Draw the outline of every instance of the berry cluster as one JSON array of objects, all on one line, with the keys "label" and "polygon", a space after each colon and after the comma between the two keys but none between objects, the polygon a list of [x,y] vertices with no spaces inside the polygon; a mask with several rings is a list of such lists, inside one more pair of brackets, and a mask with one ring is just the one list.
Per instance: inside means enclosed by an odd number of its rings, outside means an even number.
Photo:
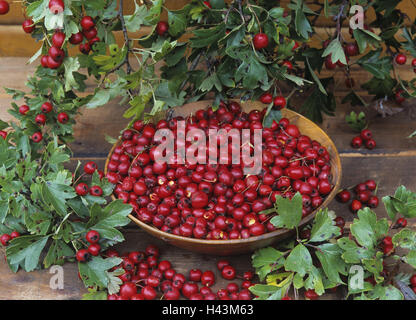
[{"label": "berry cluster", "polygon": [[85,239],[86,237],[86,240],[89,244],[87,249],[81,249],[76,252],[76,260],[80,262],[85,262],[89,260],[91,256],[98,256],[101,250],[101,248],[99,244],[98,243],[100,239],[100,236],[98,232],[94,230],[91,230],[86,233]]},{"label": "berry cluster", "polygon": [[[103,195],[103,191],[101,187],[96,185],[89,187],[86,183],[82,182],[78,183],[75,187],[75,192],[80,196],[85,196],[89,194],[93,196],[95,196],[99,197]],[[96,170],[99,175],[101,180],[104,176],[104,173],[100,170],[97,169],[97,165],[95,162],[91,161],[87,162],[84,166],[84,174],[91,175],[92,175]]]},{"label": "berry cluster", "polygon": [[[41,113],[34,115],[34,121],[39,127],[43,127],[47,121],[57,121],[62,124],[68,123],[69,119],[69,115],[65,112],[61,112],[57,113],[53,112],[54,108],[51,102],[47,101],[42,104],[41,109]],[[31,138],[33,142],[38,143],[43,140],[43,135],[40,129],[32,135]],[[30,111],[30,107],[25,104],[19,107],[19,113],[23,116],[29,116],[28,112]],[[32,114],[29,115],[32,116]]]},{"label": "berry cluster", "polygon": [[373,138],[372,132],[368,129],[363,129],[360,134],[360,135],[353,138],[351,142],[351,146],[354,148],[359,148],[364,144],[366,148],[371,150],[375,148],[376,147],[376,143],[374,139]]},{"label": "berry cluster", "polygon": [[[186,237],[194,237],[200,239],[238,239],[259,235],[276,230],[270,222],[270,215],[261,214],[262,211],[272,207],[277,196],[292,198],[296,192],[301,192],[303,201],[303,216],[308,215],[322,204],[323,200],[332,190],[330,157],[326,148],[301,133],[296,125],[290,124],[289,120],[283,117],[278,124],[275,120],[270,128],[263,128],[262,121],[265,111],[254,110],[246,114],[237,102],[231,102],[227,105],[223,102],[218,109],[199,110],[185,119],[177,117],[169,121],[161,119],[156,125],[137,120],[131,129],[123,131],[121,144],[115,148],[109,160],[107,178],[111,183],[116,184],[114,192],[116,197],[131,205],[140,220],[165,232]],[[186,121],[185,132],[197,128],[207,133],[209,129],[263,129],[262,156],[262,169],[260,174],[244,176],[243,169],[253,164],[240,159],[240,164],[232,164],[232,151],[235,146],[230,145],[227,164],[178,164],[178,155],[173,155],[172,164],[155,162],[157,142],[153,140],[156,130],[164,128],[172,130],[176,138],[177,123],[181,120]],[[216,153],[220,155],[218,140]],[[191,145],[188,141],[185,146],[187,148]]]},{"label": "berry cluster", "polygon": [[8,246],[10,240],[11,240],[20,236],[19,232],[18,231],[14,231],[9,234],[2,234],[0,237],[0,243],[4,246]]},{"label": "berry cluster", "polygon": [[[108,300],[153,300],[159,297],[166,300],[177,300],[184,298],[191,300],[252,300],[252,295],[248,289],[253,285],[251,281],[255,275],[250,271],[245,272],[243,276],[243,281],[240,286],[234,282],[228,283],[226,288],[220,289],[214,294],[212,287],[216,283],[216,278],[214,272],[209,270],[203,272],[199,269],[191,269],[187,278],[184,274],[175,272],[170,261],[166,260],[159,261],[159,249],[153,245],[148,245],[144,252],[137,251],[126,253],[121,256],[123,262],[112,270],[120,270],[124,272],[119,276],[123,283],[118,293],[114,294],[108,295]],[[218,261],[217,266],[223,278],[227,280],[234,280],[236,277],[236,270],[226,261]],[[119,253],[114,250],[107,250],[104,256],[111,257],[119,257]]]},{"label": "berry cluster", "polygon": [[[354,187],[355,197],[350,204],[350,209],[354,214],[361,209],[366,205],[371,208],[375,208],[378,207],[379,201],[378,197],[374,194],[372,192],[376,190],[377,186],[376,182],[373,180],[368,180],[359,184]],[[339,192],[336,197],[337,200],[342,203],[347,203],[352,199],[351,193],[348,189],[344,189]]]},{"label": "berry cluster", "polygon": [[[266,92],[260,97],[260,101],[264,104],[269,104],[273,102],[273,107],[275,110],[279,110],[283,109],[286,105],[286,99],[282,96],[277,96],[273,98],[272,94]],[[289,61],[287,62],[291,64]]]}]

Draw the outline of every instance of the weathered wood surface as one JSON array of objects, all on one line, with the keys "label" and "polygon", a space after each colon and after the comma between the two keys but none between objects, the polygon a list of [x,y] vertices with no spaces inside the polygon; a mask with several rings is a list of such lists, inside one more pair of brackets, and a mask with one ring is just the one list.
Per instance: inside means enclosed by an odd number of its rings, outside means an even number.
[{"label": "weathered wood surface", "polygon": [[[368,117],[373,120],[370,125],[379,147],[372,151],[364,149],[354,150],[348,145],[354,134],[344,122],[344,115],[354,109],[347,105],[341,106],[336,118],[326,117],[322,126],[333,140],[340,152],[343,169],[342,187],[348,187],[371,178],[379,182],[378,196],[390,195],[401,183],[416,191],[416,170],[414,170],[416,162],[416,140],[406,139],[407,135],[416,129],[416,121],[403,112],[390,118],[376,120],[376,115],[370,112]],[[50,275],[47,270],[29,273],[21,272],[13,275],[1,256],[0,263],[0,299],[79,299],[86,291],[78,277],[75,264],[66,264],[64,268],[65,272],[65,290],[57,291],[49,289]],[[96,160],[103,169],[105,157],[111,146],[105,141],[104,133],[116,137],[127,121],[121,117],[123,107],[114,103],[96,110],[84,110],[75,128],[76,143],[71,146],[76,153],[71,165],[79,161]],[[121,252],[134,249],[141,250],[150,242],[160,245],[163,259],[171,260],[176,270],[186,273],[193,267],[215,270],[215,264],[218,258],[196,254],[172,247],[152,238],[132,224],[127,227],[125,232],[127,241],[119,247]],[[0,88],[7,86],[23,89],[26,77],[33,71],[33,66],[24,66],[25,58],[0,58]],[[240,273],[250,268],[250,255],[236,256],[229,259]],[[333,201],[329,207],[348,221],[352,221],[353,217],[347,206]],[[0,117],[8,119],[6,111],[10,103],[10,98],[0,89]],[[382,204],[376,211],[380,217],[385,215]],[[219,282],[215,288],[224,287],[224,282],[218,276]],[[328,294],[323,299],[335,299],[338,295]],[[357,83],[362,83],[361,76],[356,78]]]}]

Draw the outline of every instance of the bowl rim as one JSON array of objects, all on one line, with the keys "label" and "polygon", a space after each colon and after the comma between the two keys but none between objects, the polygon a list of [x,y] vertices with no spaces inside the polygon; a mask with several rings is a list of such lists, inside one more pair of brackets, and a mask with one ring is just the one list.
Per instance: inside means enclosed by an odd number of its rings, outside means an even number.
[{"label": "bowl rim", "polygon": [[[156,235],[164,241],[189,242],[187,243],[206,245],[219,245],[224,244],[233,245],[248,244],[262,240],[271,240],[276,237],[283,234],[293,233],[295,230],[281,228],[271,232],[267,232],[259,236],[255,236],[243,239],[212,240],[192,238],[168,233],[156,228],[141,221],[130,213],[128,217],[140,227],[152,235]],[[333,158],[335,167],[337,168],[339,173],[332,190],[325,199],[323,203],[300,221],[299,228],[309,223],[321,209],[325,208],[335,197],[340,187],[342,175],[342,169],[340,157],[337,149],[333,141],[323,129],[312,121],[304,116],[292,110],[285,108],[281,113],[287,113],[300,118],[304,121],[309,122],[326,140],[333,152],[335,157]],[[122,142],[120,137],[117,142],[113,144],[105,162],[104,173],[106,175],[108,171],[108,164],[115,148]],[[206,104],[214,100],[205,100],[200,102]],[[239,101],[239,104],[250,103],[250,101],[246,102]],[[116,197],[112,193],[111,198],[116,201]],[[186,104],[181,107],[183,107],[190,104]]]}]

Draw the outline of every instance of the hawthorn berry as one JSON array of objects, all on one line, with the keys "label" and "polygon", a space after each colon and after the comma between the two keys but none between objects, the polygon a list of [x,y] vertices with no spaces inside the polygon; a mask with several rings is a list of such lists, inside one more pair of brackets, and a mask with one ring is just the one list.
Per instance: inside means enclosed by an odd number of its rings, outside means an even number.
[{"label": "hawthorn berry", "polygon": [[202,274],[203,274],[201,270],[197,269],[191,269],[189,272],[189,280],[195,282],[200,282],[201,280]]},{"label": "hawthorn berry", "polygon": [[35,28],[35,25],[33,20],[31,19],[27,19],[22,23],[22,27],[25,33],[29,33],[29,34],[33,32]]},{"label": "hawthorn berry", "polygon": [[83,43],[82,45],[82,42],[79,46],[79,51],[84,54],[88,55],[91,50],[91,48],[89,44],[90,43]]},{"label": "hawthorn berry", "polygon": [[347,190],[342,190],[337,194],[336,198],[339,202],[344,203],[346,203],[350,201],[351,197],[351,193]]},{"label": "hawthorn berry", "polygon": [[371,191],[373,191],[377,188],[377,184],[374,180],[370,179],[372,180],[367,180],[365,183],[366,188]]},{"label": "hawthorn berry", "polygon": [[47,62],[47,67],[51,69],[55,69],[59,68],[62,64],[62,60],[58,61],[54,60],[53,58],[48,55],[46,56]]},{"label": "hawthorn berry", "polygon": [[41,132],[35,132],[31,137],[32,141],[36,143],[38,143],[42,141],[43,140],[43,136]]},{"label": "hawthorn berry", "polygon": [[8,13],[9,11],[9,6],[8,2],[4,0],[0,0],[0,15],[4,15]]},{"label": "hawthorn berry", "polygon": [[98,256],[101,250],[101,249],[100,245],[96,244],[92,244],[90,245],[89,245],[88,249],[87,249],[89,253],[93,256]]},{"label": "hawthorn berry", "polygon": [[278,96],[274,98],[273,104],[275,109],[279,110],[283,109],[286,105],[286,99],[282,96]]},{"label": "hawthorn berry", "polygon": [[354,148],[359,148],[361,147],[363,142],[361,137],[359,136],[357,136],[353,138],[351,142],[351,146]]},{"label": "hawthorn berry", "polygon": [[59,113],[57,118],[60,123],[64,124],[68,122],[69,121],[69,117],[67,113],[66,112],[63,112]]},{"label": "hawthorn berry", "polygon": [[50,102],[46,102],[42,104],[41,108],[41,112],[44,113],[48,113],[52,111],[53,110],[53,106]]},{"label": "hawthorn berry", "polygon": [[236,271],[235,270],[232,266],[228,265],[224,267],[221,272],[222,277],[227,280],[231,280],[235,279],[236,275]]},{"label": "hawthorn berry", "polygon": [[410,278],[410,282],[412,286],[412,287],[416,287],[416,274],[414,275]]},{"label": "hawthorn berry", "polygon": [[350,207],[351,211],[354,213],[358,212],[362,207],[362,203],[358,200],[355,199],[351,202]]},{"label": "hawthorn berry", "polygon": [[86,196],[89,192],[89,188],[87,184],[85,183],[79,183],[75,188],[75,192],[80,196]]},{"label": "hawthorn berry", "polygon": [[214,285],[215,281],[215,274],[211,271],[208,270],[208,271],[203,272],[201,276],[201,282],[203,286],[210,287]]},{"label": "hawthorn berry", "polygon": [[267,35],[263,33],[258,33],[254,36],[253,41],[253,43],[256,50],[260,50],[267,47],[269,43],[269,40]]},{"label": "hawthorn berry", "polygon": [[184,296],[189,299],[191,296],[199,291],[198,286],[196,283],[189,282],[185,282],[182,287],[181,291],[183,295]]},{"label": "hawthorn berry", "polygon": [[57,14],[63,12],[65,7],[64,2],[63,0],[50,0],[48,6],[50,10],[53,14]]},{"label": "hawthorn berry", "polygon": [[59,31],[57,31],[53,34],[52,39],[52,43],[54,47],[61,48],[65,41],[66,37],[66,36],[63,32]]},{"label": "hawthorn berry", "polygon": [[80,44],[83,40],[83,36],[84,37],[82,32],[77,32],[79,33],[72,34],[70,38],[69,37],[69,42],[74,45]]},{"label": "hawthorn berry", "polygon": [[169,27],[168,23],[165,21],[159,21],[156,27],[156,31],[159,36],[162,36],[168,31]]},{"label": "hawthorn berry", "polygon": [[400,65],[404,65],[405,64],[407,60],[406,55],[400,53],[398,54],[397,54],[395,58],[395,62]]},{"label": "hawthorn berry", "polygon": [[5,141],[7,137],[7,132],[3,130],[0,130],[0,137],[2,137]]},{"label": "hawthorn berry", "polygon": [[264,104],[269,104],[273,102],[273,97],[270,93],[266,92],[267,93],[263,93],[260,97],[260,101]]},{"label": "hawthorn berry", "polygon": [[92,175],[97,169],[97,165],[94,161],[91,161],[87,162],[84,166],[84,173],[90,175]]},{"label": "hawthorn berry", "polygon": [[398,104],[402,104],[405,100],[405,97],[403,95],[403,90],[399,89],[401,90],[398,90],[395,94],[395,99]]},{"label": "hawthorn berry", "polygon": [[94,244],[98,243],[98,242],[100,238],[100,233],[95,230],[91,230],[87,232],[86,237],[87,242],[91,243],[89,244]]},{"label": "hawthorn berry", "polygon": [[43,126],[46,122],[46,116],[43,114],[39,114],[37,115],[36,115],[35,119],[35,123],[40,126]]},{"label": "hawthorn berry", "polygon": [[102,196],[103,192],[102,188],[99,186],[92,186],[90,189],[90,194],[93,196]]},{"label": "hawthorn berry", "polygon": [[120,288],[119,292],[121,297],[122,297],[125,299],[129,299],[136,294],[137,294],[137,289],[136,284],[135,284],[132,282],[126,282],[121,285]]},{"label": "hawthorn berry", "polygon": [[210,9],[212,9],[212,6],[209,1],[203,1],[203,4],[209,8]]},{"label": "hawthorn berry", "polygon": [[61,49],[57,47],[52,46],[48,51],[48,53],[49,57],[50,57],[57,62],[61,62],[64,58],[65,56],[65,52]]},{"label": "hawthorn berry", "polygon": [[360,137],[364,140],[368,140],[372,138],[372,132],[368,129],[363,129],[360,134]]},{"label": "hawthorn berry", "polygon": [[20,236],[20,233],[19,232],[15,230],[16,231],[11,232],[10,236],[11,236],[12,239],[14,239]]},{"label": "hawthorn berry", "polygon": [[366,148],[371,150],[375,148],[376,147],[376,143],[375,140],[371,139],[370,139],[366,141],[365,144]]},{"label": "hawthorn berry", "polygon": [[399,218],[396,222],[395,226],[397,227],[395,228],[405,228],[407,225],[407,220],[404,218]]},{"label": "hawthorn berry", "polygon": [[221,270],[226,266],[231,264],[227,261],[225,260],[221,260],[217,262],[217,267],[219,271],[223,271]]},{"label": "hawthorn berry", "polygon": [[12,240],[12,237],[8,234],[3,234],[2,236],[1,234],[0,241],[3,246],[8,246],[10,240]]},{"label": "hawthorn berry", "polygon": [[95,27],[95,23],[92,17],[90,16],[84,16],[81,20],[80,25],[81,23],[81,26],[84,31],[89,30],[94,27]]},{"label": "hawthorn berry", "polygon": [[21,115],[25,115],[30,109],[28,105],[21,105],[19,108],[19,112]]},{"label": "hawthorn berry", "polygon": [[352,42],[354,43],[348,43],[345,48],[346,52],[348,56],[354,56],[358,55],[359,51],[359,50],[358,46],[356,42]]},{"label": "hawthorn berry", "polygon": [[81,249],[77,251],[76,256],[76,260],[80,262],[84,262],[88,261],[90,257],[90,253],[85,249]]},{"label": "hawthorn berry", "polygon": [[379,200],[377,196],[371,196],[368,201],[367,204],[370,208],[377,208],[379,204]]}]

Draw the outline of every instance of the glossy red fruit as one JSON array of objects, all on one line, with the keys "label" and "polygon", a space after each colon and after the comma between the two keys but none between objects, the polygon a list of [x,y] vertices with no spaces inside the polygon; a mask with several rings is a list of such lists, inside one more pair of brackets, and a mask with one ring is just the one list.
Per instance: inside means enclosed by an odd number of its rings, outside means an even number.
[{"label": "glossy red fruit", "polygon": [[236,272],[233,266],[228,265],[224,267],[221,272],[222,277],[227,280],[231,280],[235,279],[236,275]]},{"label": "glossy red fruit", "polygon": [[405,64],[407,60],[406,55],[399,53],[401,54],[397,54],[395,58],[395,62],[400,65],[404,65]]},{"label": "glossy red fruit", "polygon": [[7,132],[3,130],[0,130],[0,137],[4,139],[5,141],[7,137]]},{"label": "glossy red fruit", "polygon": [[286,99],[282,96],[278,96],[274,98],[273,104],[275,109],[279,110],[283,109],[286,105]]},{"label": "glossy red fruit", "polygon": [[416,68],[416,58],[414,58],[411,63],[412,67],[415,68]]},{"label": "glossy red fruit", "polygon": [[8,234],[3,234],[2,236],[1,234],[0,241],[3,246],[8,246],[10,240],[12,240],[12,237]]},{"label": "glossy red fruit", "polygon": [[308,289],[310,290],[305,291],[305,298],[308,300],[316,300],[320,297],[319,296],[313,289]]},{"label": "glossy red fruit", "polygon": [[184,283],[181,291],[182,291],[183,296],[184,296],[189,299],[193,294],[198,293],[198,285],[195,283],[187,282],[185,283]]},{"label": "glossy red fruit", "polygon": [[48,53],[49,56],[53,59],[58,62],[63,60],[65,56],[65,52],[61,49],[57,47],[52,46],[49,50]]},{"label": "glossy red fruit", "polygon": [[121,297],[127,300],[129,299],[136,294],[137,294],[137,288],[135,283],[131,282],[126,282],[120,286],[120,290],[119,293]]},{"label": "glossy red fruit", "polygon": [[90,257],[90,253],[85,249],[81,249],[77,251],[76,256],[76,260],[80,262],[84,262],[88,261]]},{"label": "glossy red fruit", "polygon": [[264,104],[269,104],[273,102],[273,96],[269,93],[267,92],[263,94],[260,97],[260,101]]},{"label": "glossy red fruit", "polygon": [[88,30],[84,30],[83,33],[84,37],[88,40],[90,40],[96,37],[98,33],[96,28],[94,27]]},{"label": "glossy red fruit", "polygon": [[227,261],[225,260],[221,260],[217,262],[217,266],[218,270],[222,271],[222,269],[226,266],[231,264]]},{"label": "glossy red fruit", "polygon": [[77,195],[82,196],[86,196],[89,192],[89,188],[87,184],[85,183],[79,183],[75,188]]},{"label": "glossy red fruit", "polygon": [[350,201],[351,197],[351,193],[347,190],[343,190],[339,192],[336,197],[337,200],[342,203],[346,203]]},{"label": "glossy red fruit", "polygon": [[201,276],[201,282],[203,286],[210,287],[215,284],[215,274],[211,271],[205,271]]},{"label": "glossy red fruit", "polygon": [[18,238],[20,235],[21,234],[17,231],[13,231],[12,233],[11,231],[10,237],[13,239]]},{"label": "glossy red fruit", "polygon": [[412,287],[416,287],[416,274],[415,274],[410,278],[410,282],[412,286]]},{"label": "glossy red fruit", "polygon": [[366,148],[371,150],[375,148],[376,147],[376,143],[375,140],[371,139],[370,139],[366,141],[365,144]]},{"label": "glossy red fruit", "polygon": [[344,218],[343,218],[339,216],[337,217],[336,217],[334,221],[335,221],[335,225],[341,228],[343,228],[345,226],[345,222]]},{"label": "glossy red fruit", "polygon": [[48,55],[44,55],[42,56],[40,61],[43,68],[49,68],[48,63]]},{"label": "glossy red fruit", "polygon": [[93,256],[98,256],[101,250],[101,249],[100,245],[96,244],[92,244],[87,248],[89,249],[87,249],[89,253]]},{"label": "glossy red fruit", "polygon": [[29,33],[29,34],[33,32],[35,28],[34,21],[31,19],[27,19],[22,23],[22,27],[25,33]]},{"label": "glossy red fruit", "polygon": [[84,16],[81,20],[81,26],[84,31],[89,30],[94,27],[95,27],[95,23],[92,17],[90,16]]},{"label": "glossy red fruit", "polygon": [[367,205],[371,208],[377,208],[379,204],[379,200],[377,196],[371,196],[367,203]]},{"label": "glossy red fruit", "polygon": [[103,192],[102,188],[99,186],[92,186],[90,190],[90,194],[93,196],[98,196],[96,197],[102,196]]},{"label": "glossy red fruit", "polygon": [[69,117],[67,113],[66,112],[62,112],[60,113],[59,113],[57,118],[59,123],[65,124],[69,121]]},{"label": "glossy red fruit", "polygon": [[3,0],[1,0],[0,3],[0,15],[4,15],[8,13],[9,11],[9,5],[7,1]]},{"label": "glossy red fruit", "polygon": [[53,34],[52,39],[52,43],[54,47],[61,48],[65,41],[66,37],[66,36],[63,32],[59,31],[57,31]]},{"label": "glossy red fruit", "polygon": [[202,274],[203,274],[201,270],[197,269],[191,269],[189,273],[189,280],[195,282],[200,282],[201,280]]},{"label": "glossy red fruit", "polygon": [[208,196],[206,193],[199,191],[195,192],[194,192],[191,197],[191,203],[193,208],[198,209],[206,207],[208,203]]},{"label": "glossy red fruit", "polygon": [[100,238],[100,233],[95,230],[89,230],[86,235],[86,239],[90,244],[94,244],[98,243],[98,242]]},{"label": "glossy red fruit", "polygon": [[35,132],[31,137],[32,141],[36,143],[38,143],[42,141],[43,140],[43,136],[41,132]]},{"label": "glossy red fruit", "polygon": [[353,213],[355,213],[361,209],[362,207],[362,203],[356,199],[352,201],[350,205],[350,208]]},{"label": "glossy red fruit", "polygon": [[168,31],[169,27],[168,23],[165,21],[159,21],[156,27],[156,31],[159,36],[162,36]]},{"label": "glossy red fruit", "polygon": [[28,105],[21,105],[19,108],[19,112],[21,115],[25,115],[30,109]]},{"label": "glossy red fruit", "polygon": [[353,138],[351,142],[351,146],[354,148],[359,148],[361,147],[363,142],[361,137],[359,136],[357,136]]},{"label": "glossy red fruit", "polygon": [[371,191],[374,191],[377,187],[377,182],[376,184],[375,180],[369,179],[371,180],[367,180],[365,183],[367,189]]},{"label": "glossy red fruit", "polygon": [[91,50],[91,45],[90,47],[89,43],[84,43],[79,45],[79,49],[81,53],[88,55]]},{"label": "glossy red fruit", "polygon": [[354,43],[348,43],[345,48],[345,50],[348,56],[354,56],[358,55],[359,51],[359,50],[358,46],[356,42],[352,42]]},{"label": "glossy red fruit", "polygon": [[46,122],[46,116],[43,114],[38,114],[37,116],[36,114],[35,120],[36,124],[40,125],[38,126],[43,126]]},{"label": "glossy red fruit", "polygon": [[52,111],[53,110],[53,106],[50,102],[46,102],[42,104],[41,108],[41,112],[46,113],[48,113]]},{"label": "glossy red fruit", "polygon": [[331,70],[335,69],[337,65],[337,64],[332,62],[331,57],[331,55],[330,55],[326,57],[325,61],[325,65],[326,69]]},{"label": "glossy red fruit", "polygon": [[263,33],[259,33],[255,35],[253,39],[253,43],[256,50],[260,50],[267,47],[269,43],[269,40],[267,35]]},{"label": "glossy red fruit", "polygon": [[87,174],[92,175],[97,169],[97,165],[94,161],[91,161],[87,162],[84,166],[84,173]]},{"label": "glossy red fruit", "polygon": [[48,6],[50,10],[53,14],[58,14],[63,12],[65,7],[64,1],[62,0],[50,0]]},{"label": "glossy red fruit", "polygon": [[47,67],[51,69],[55,69],[59,68],[62,64],[62,59],[61,61],[57,61],[53,59],[53,58],[48,55],[46,56],[47,62]]},{"label": "glossy red fruit", "polygon": [[82,32],[77,32],[79,33],[72,34],[70,38],[69,37],[69,42],[74,45],[80,44],[83,40],[84,37]]},{"label": "glossy red fruit", "polygon": [[163,298],[166,300],[179,300],[180,298],[180,291],[176,288],[172,288],[168,290],[164,293],[164,294]]},{"label": "glossy red fruit", "polygon": [[282,64],[282,66],[285,66],[288,70],[292,70],[293,69],[293,65],[292,62],[286,60],[286,62],[285,60]]},{"label": "glossy red fruit", "polygon": [[399,218],[396,222],[396,227],[399,228],[403,228],[407,226],[407,220],[404,218]]},{"label": "glossy red fruit", "polygon": [[372,138],[372,133],[369,129],[365,129],[361,131],[360,136],[363,140],[368,140]]}]

